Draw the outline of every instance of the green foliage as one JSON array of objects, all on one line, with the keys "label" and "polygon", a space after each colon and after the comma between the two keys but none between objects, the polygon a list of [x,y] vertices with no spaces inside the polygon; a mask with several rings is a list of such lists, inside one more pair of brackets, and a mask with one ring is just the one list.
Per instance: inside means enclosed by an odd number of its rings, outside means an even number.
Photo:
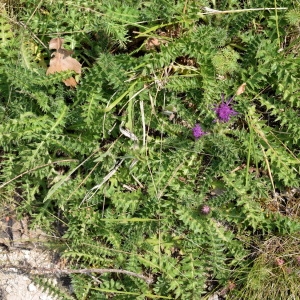
[{"label": "green foliage", "polygon": [[[211,289],[224,290],[232,279],[244,288],[248,271],[256,270],[251,261],[251,244],[256,234],[289,235],[300,230],[297,209],[291,216],[281,210],[271,211],[263,202],[288,189],[299,186],[299,58],[294,28],[299,7],[286,10],[239,11],[226,14],[204,14],[200,7],[209,7],[209,1],[92,1],[55,1],[43,3],[32,0],[20,2],[11,18],[3,8],[1,17],[0,82],[0,148],[1,154],[0,188],[3,201],[18,194],[22,199],[18,205],[18,214],[30,214],[33,224],[61,237],[67,246],[63,254],[73,268],[95,268],[127,270],[150,278],[151,282],[123,273],[93,274],[93,280],[86,274],[71,275],[77,299],[198,299],[208,295]],[[61,82],[74,74],[68,71],[46,76],[46,63],[50,56],[47,47],[50,37],[65,37],[66,48],[75,50],[73,56],[83,64],[83,73],[76,88],[70,89]],[[222,102],[221,94],[231,98],[244,81],[247,85],[245,93],[235,96],[230,104],[239,113],[228,122],[219,122],[214,108]],[[253,1],[251,8],[238,1],[217,1],[223,4],[212,8],[225,10],[259,8],[259,1]],[[192,129],[197,122],[207,134],[198,139],[193,138]],[[276,4],[290,8],[289,0]],[[265,1],[264,5],[272,7],[274,1]],[[209,213],[201,212],[205,205],[209,207]],[[64,227],[63,234],[54,223]],[[251,242],[245,243],[243,236],[248,236]],[[288,27],[287,35],[280,29]]]},{"label": "green foliage", "polygon": [[46,279],[41,276],[35,276],[32,278],[34,283],[38,286],[45,292],[49,295],[53,297],[57,297],[58,299],[67,300],[74,300],[75,298],[69,295],[69,292],[65,291],[67,290],[57,285],[58,284],[54,281],[50,279]]}]

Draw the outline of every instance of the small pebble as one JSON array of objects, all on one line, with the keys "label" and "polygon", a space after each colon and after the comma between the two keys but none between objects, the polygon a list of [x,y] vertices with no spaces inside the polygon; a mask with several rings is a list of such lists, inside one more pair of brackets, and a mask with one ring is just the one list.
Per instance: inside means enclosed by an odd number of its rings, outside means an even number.
[{"label": "small pebble", "polygon": [[29,292],[33,292],[37,290],[37,289],[33,283],[32,283],[28,285],[28,290]]},{"label": "small pebble", "polygon": [[12,292],[13,290],[13,289],[9,284],[5,289],[5,290],[8,294]]},{"label": "small pebble", "polygon": [[219,299],[218,294],[214,293],[216,294],[214,294],[210,296],[209,296],[208,300],[218,300]]}]

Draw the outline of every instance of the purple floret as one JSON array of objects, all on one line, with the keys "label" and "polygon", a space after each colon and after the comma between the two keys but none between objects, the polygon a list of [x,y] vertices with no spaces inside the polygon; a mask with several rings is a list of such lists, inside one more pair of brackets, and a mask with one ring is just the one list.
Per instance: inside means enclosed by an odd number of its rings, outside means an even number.
[{"label": "purple floret", "polygon": [[228,122],[232,116],[234,116],[238,114],[235,110],[230,107],[230,103],[233,99],[233,97],[231,98],[226,102],[225,103],[224,96],[223,94],[222,97],[222,103],[217,106],[214,110],[216,113],[219,121],[224,122]]},{"label": "purple floret", "polygon": [[206,134],[205,133],[202,129],[199,124],[196,124],[193,128],[192,130],[193,134],[193,136],[197,139],[198,139],[202,136]]},{"label": "purple floret", "polygon": [[203,205],[201,209],[202,214],[206,215],[210,213],[210,207],[207,205]]}]

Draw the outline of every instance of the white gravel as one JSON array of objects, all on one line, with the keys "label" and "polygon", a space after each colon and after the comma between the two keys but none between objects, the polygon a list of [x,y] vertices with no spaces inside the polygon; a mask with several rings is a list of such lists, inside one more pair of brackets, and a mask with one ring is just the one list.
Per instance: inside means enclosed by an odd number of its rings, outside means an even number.
[{"label": "white gravel", "polygon": [[16,268],[10,268],[0,269],[0,287],[2,291],[2,295],[0,297],[1,300],[54,300],[58,299],[49,295],[37,286],[32,281],[22,270],[25,266],[30,268],[41,267],[47,268],[52,267],[51,258],[47,252],[44,252],[38,249],[24,250],[16,250],[7,252],[6,250],[0,249],[0,265],[11,265],[20,266],[20,269]]},{"label": "white gravel", "polygon": [[[9,218],[5,217],[5,218],[0,219],[0,300],[56,300],[56,298],[51,296],[40,288],[33,282],[28,274],[28,270],[31,270],[43,268],[54,268],[55,266],[52,259],[51,253],[52,252],[40,249],[44,242],[50,238],[40,230],[32,230],[28,229],[26,218],[18,221],[10,217]],[[56,278],[48,276],[48,278]]]}]

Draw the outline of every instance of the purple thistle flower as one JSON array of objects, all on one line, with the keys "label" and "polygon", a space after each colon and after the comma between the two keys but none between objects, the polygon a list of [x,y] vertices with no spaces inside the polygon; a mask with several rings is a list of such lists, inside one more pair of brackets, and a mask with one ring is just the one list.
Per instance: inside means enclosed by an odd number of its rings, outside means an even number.
[{"label": "purple thistle flower", "polygon": [[219,121],[224,122],[228,122],[232,116],[234,116],[238,114],[238,112],[237,112],[230,107],[230,103],[233,99],[235,97],[229,98],[227,102],[225,102],[224,98],[224,94],[222,94],[222,103],[215,107],[214,110],[216,113]]},{"label": "purple thistle flower", "polygon": [[284,260],[280,258],[276,258],[275,260],[277,265],[280,266],[281,266],[286,262]]},{"label": "purple thistle flower", "polygon": [[199,124],[197,124],[192,128],[193,134],[193,136],[197,139],[198,139],[202,136],[206,134],[202,129]]},{"label": "purple thistle flower", "polygon": [[201,209],[201,213],[205,215],[209,214],[210,212],[210,207],[207,205],[203,205]]}]

